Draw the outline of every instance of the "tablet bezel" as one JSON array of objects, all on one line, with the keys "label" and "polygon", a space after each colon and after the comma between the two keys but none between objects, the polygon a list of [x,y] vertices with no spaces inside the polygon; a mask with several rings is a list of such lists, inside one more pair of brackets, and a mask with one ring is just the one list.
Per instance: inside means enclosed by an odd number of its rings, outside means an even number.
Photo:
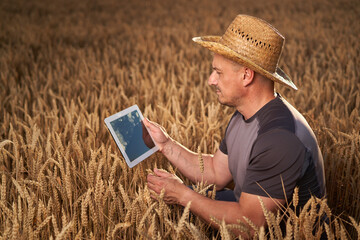
[{"label": "tablet bezel", "polygon": [[138,106],[134,105],[132,106],[112,115],[104,119],[104,121],[111,134],[122,154],[128,166],[131,168],[138,164],[150,156],[154,153],[159,149],[151,135],[147,127],[144,125],[148,132],[151,138],[155,145],[155,146],[144,153],[132,161],[131,162],[126,152],[116,134],[116,133],[111,124],[111,122],[128,114],[136,110],[140,117],[141,123],[144,119],[144,118]]}]

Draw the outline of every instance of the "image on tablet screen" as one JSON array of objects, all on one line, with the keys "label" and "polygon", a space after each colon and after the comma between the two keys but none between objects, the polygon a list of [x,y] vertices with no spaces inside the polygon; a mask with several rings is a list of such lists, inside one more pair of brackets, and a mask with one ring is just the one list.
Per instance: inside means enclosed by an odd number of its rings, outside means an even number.
[{"label": "image on tablet screen", "polygon": [[120,143],[125,151],[131,162],[133,161],[153,147],[155,146],[141,120],[139,113],[135,110],[121,117],[110,122],[111,125]]}]

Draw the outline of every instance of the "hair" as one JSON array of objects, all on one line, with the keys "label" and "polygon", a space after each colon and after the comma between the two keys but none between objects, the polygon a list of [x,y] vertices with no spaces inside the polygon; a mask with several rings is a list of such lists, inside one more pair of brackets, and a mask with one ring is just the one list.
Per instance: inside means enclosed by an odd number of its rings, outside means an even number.
[{"label": "hair", "polygon": [[[256,77],[263,87],[268,86],[273,89],[274,89],[274,81],[253,70],[254,72],[254,80]],[[232,68],[234,72],[237,72],[244,67],[247,67],[243,65],[231,60],[233,67],[234,68]]]},{"label": "hair", "polygon": [[233,68],[232,68],[234,72],[238,72],[240,69],[244,67],[244,66],[236,62],[231,60]]}]

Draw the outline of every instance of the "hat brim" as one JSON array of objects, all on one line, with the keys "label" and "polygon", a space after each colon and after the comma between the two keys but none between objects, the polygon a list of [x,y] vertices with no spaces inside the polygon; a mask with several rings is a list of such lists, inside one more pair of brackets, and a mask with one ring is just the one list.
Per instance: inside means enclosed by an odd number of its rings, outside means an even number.
[{"label": "hat brim", "polygon": [[195,37],[191,40],[206,48],[215,53],[219,54],[240,64],[248,67],[275,82],[282,84],[295,90],[298,90],[296,86],[289,77],[281,68],[277,67],[275,73],[272,73],[267,71],[250,60],[234,51],[228,47],[220,43],[219,40],[222,38],[218,36],[205,36],[201,37]]}]

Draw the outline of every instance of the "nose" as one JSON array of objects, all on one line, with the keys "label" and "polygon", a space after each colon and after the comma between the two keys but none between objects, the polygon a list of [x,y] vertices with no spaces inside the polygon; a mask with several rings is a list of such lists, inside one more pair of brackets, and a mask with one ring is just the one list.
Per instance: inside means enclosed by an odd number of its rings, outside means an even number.
[{"label": "nose", "polygon": [[208,83],[210,86],[213,85],[217,85],[217,75],[215,70],[214,70],[209,77],[208,82]]}]

